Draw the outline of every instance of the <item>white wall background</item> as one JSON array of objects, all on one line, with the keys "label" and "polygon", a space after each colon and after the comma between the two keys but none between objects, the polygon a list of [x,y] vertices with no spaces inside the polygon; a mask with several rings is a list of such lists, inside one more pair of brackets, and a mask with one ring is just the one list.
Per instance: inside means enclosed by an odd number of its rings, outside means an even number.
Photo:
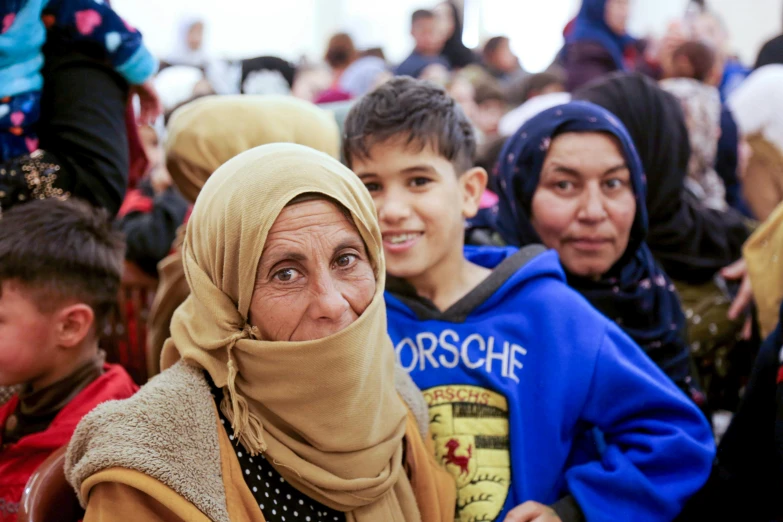
[{"label": "white wall background", "polygon": [[[148,46],[162,57],[175,45],[180,21],[187,16],[202,16],[207,22],[207,46],[216,57],[237,58],[271,54],[295,60],[304,55],[314,59],[320,59],[329,36],[337,31],[348,31],[360,47],[382,46],[391,61],[402,60],[410,50],[409,17],[413,10],[435,3],[425,0],[113,0],[113,5],[118,12],[143,31]],[[504,34],[511,38],[512,46],[528,70],[537,71],[547,66],[562,44],[561,30],[578,9],[581,0],[464,0],[466,13],[465,42],[473,46],[491,35]],[[707,0],[722,17],[732,34],[733,46],[746,63],[752,64],[761,44],[783,30],[783,0]],[[670,20],[684,12],[688,0],[634,0],[630,24],[633,34],[641,36],[662,34]]]}]

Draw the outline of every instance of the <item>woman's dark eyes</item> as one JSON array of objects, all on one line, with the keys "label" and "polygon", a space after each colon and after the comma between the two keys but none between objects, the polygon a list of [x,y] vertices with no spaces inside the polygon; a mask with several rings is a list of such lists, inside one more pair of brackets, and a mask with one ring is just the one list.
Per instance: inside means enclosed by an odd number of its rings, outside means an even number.
[{"label": "woman's dark eyes", "polygon": [[610,179],[605,182],[605,183],[607,187],[611,189],[615,189],[620,188],[626,185],[626,182],[620,179]]},{"label": "woman's dark eyes", "polygon": [[369,192],[373,192],[378,191],[381,189],[381,185],[379,183],[375,183],[369,182],[371,183],[365,183],[365,186]]},{"label": "woman's dark eyes", "polygon": [[357,258],[359,257],[355,254],[342,254],[337,258],[336,263],[338,267],[342,268],[346,268],[352,265]]},{"label": "woman's dark eyes", "polygon": [[276,272],[273,276],[273,278],[281,282],[290,282],[294,280],[298,273],[298,271],[292,268],[286,268]]},{"label": "woman's dark eyes", "polygon": [[431,182],[432,181],[428,178],[422,177],[416,177],[412,179],[411,178],[410,184],[416,187],[420,187],[425,185]]}]

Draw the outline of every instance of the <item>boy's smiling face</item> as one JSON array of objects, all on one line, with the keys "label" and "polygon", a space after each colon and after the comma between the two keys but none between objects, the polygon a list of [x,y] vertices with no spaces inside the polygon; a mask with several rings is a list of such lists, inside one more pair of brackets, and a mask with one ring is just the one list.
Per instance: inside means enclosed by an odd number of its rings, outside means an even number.
[{"label": "boy's smiling face", "polygon": [[390,275],[411,281],[431,273],[432,267],[449,266],[462,260],[464,239],[464,218],[474,216],[478,209],[478,203],[486,181],[486,173],[481,169],[472,169],[461,175],[447,158],[441,156],[433,146],[427,145],[420,151],[416,143],[406,144],[407,136],[395,136],[370,148],[368,158],[353,158],[352,167],[368,189],[375,203],[383,239],[387,270]]}]

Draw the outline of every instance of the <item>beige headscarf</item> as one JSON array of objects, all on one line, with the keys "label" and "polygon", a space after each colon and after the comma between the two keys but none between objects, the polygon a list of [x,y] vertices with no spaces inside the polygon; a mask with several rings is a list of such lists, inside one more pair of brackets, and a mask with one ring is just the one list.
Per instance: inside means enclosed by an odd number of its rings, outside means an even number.
[{"label": "beige headscarf", "polygon": [[[193,210],[182,249],[184,269],[192,293],[176,311],[171,326],[172,335],[163,348],[162,367],[169,367],[180,358],[207,370],[215,383],[227,392],[220,408],[232,422],[235,435],[251,455],[262,451],[284,477],[305,494],[333,508],[347,512],[348,521],[417,521],[421,518],[411,486],[402,466],[406,410],[394,387],[394,351],[388,336],[383,295],[385,272],[380,233],[372,200],[359,179],[332,157],[292,143],[258,147],[232,159],[215,172],[205,184]],[[348,208],[369,252],[376,278],[376,295],[361,317],[341,332],[326,338],[307,342],[275,342],[259,339],[259,330],[246,323],[259,263],[269,230],[286,204],[303,192],[327,195]]]},{"label": "beige headscarf", "polygon": [[[257,146],[272,143],[296,143],[308,146],[339,158],[340,137],[338,127],[333,115],[305,101],[286,96],[244,96],[212,96],[199,99],[182,107],[173,114],[168,126],[167,151],[167,166],[177,187],[191,202],[195,201],[206,180],[221,165],[238,154]],[[181,227],[174,245],[174,252],[158,264],[160,282],[150,314],[147,360],[148,375],[153,376],[160,371],[160,354],[164,342],[170,335],[169,327],[174,311],[190,293],[184,276],[179,248],[183,240],[185,227]]]},{"label": "beige headscarf", "polygon": [[191,201],[195,201],[206,180],[221,165],[238,154],[257,146],[272,143],[295,143],[307,146],[339,158],[340,138],[337,123],[332,115],[310,103],[290,96],[266,95],[237,95],[233,96],[210,96],[201,98],[178,109],[169,121],[166,148],[167,167],[174,182],[183,195]]}]

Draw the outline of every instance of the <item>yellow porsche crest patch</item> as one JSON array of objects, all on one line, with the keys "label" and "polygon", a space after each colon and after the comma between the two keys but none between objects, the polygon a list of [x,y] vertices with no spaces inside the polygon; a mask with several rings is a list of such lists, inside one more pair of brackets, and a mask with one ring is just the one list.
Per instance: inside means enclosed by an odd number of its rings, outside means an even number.
[{"label": "yellow porsche crest patch", "polygon": [[507,497],[511,480],[509,446],[508,404],[506,398],[495,392],[475,386],[457,385],[432,387],[423,392],[429,406],[431,432],[434,442],[437,460],[449,470],[455,478],[458,487],[456,518],[458,522],[492,522],[501,513]]}]

